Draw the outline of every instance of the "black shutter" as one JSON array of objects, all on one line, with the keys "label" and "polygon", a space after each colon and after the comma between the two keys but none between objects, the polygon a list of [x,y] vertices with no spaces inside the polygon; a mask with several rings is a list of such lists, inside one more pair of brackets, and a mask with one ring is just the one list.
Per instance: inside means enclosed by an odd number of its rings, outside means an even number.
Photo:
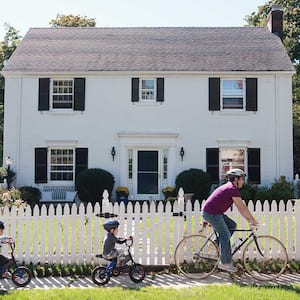
[{"label": "black shutter", "polygon": [[246,78],[246,110],[249,111],[257,111],[257,78]]},{"label": "black shutter", "polygon": [[131,97],[131,101],[134,102],[138,102],[139,100],[139,78],[132,78],[132,82]]},{"label": "black shutter", "polygon": [[4,88],[0,88],[0,104],[4,104]]},{"label": "black shutter", "polygon": [[79,174],[84,170],[88,168],[88,148],[76,148],[75,161],[75,180]]},{"label": "black shutter", "polygon": [[209,78],[209,110],[212,111],[216,111],[220,110],[220,78]]},{"label": "black shutter", "polygon": [[248,171],[247,178],[249,183],[256,184],[260,184],[261,182],[261,170],[260,164],[261,166],[260,159],[260,148],[248,148]]},{"label": "black shutter", "polygon": [[211,182],[215,184],[216,182],[218,185],[219,181],[219,148],[207,148],[206,151],[206,170],[208,174],[209,174],[211,178]]},{"label": "black shutter", "polygon": [[74,110],[77,111],[84,111],[85,109],[85,78],[74,78]]},{"label": "black shutter", "polygon": [[47,148],[35,148],[35,183],[47,183]]},{"label": "black shutter", "polygon": [[157,101],[159,102],[163,102],[164,100],[164,78],[157,78]]},{"label": "black shutter", "polygon": [[38,110],[41,111],[45,111],[49,110],[49,106],[50,88],[50,78],[39,78],[39,93]]}]

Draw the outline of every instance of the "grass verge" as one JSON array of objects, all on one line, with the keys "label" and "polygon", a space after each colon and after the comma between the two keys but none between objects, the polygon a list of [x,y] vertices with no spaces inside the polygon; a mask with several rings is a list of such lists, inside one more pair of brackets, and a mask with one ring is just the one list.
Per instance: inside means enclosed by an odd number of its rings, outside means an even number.
[{"label": "grass verge", "polygon": [[242,299],[253,300],[270,300],[268,299],[277,300],[285,299],[294,300],[299,299],[300,295],[300,285],[277,287],[256,287],[233,285],[207,285],[207,286],[188,288],[176,289],[168,289],[148,287],[137,289],[111,288],[89,288],[83,289],[73,288],[38,290],[23,290],[4,292],[0,293],[0,299],[7,300],[56,300],[60,299],[67,300],[91,300],[95,299],[108,300],[117,300],[122,299],[130,300],[134,299],[145,300],[152,300],[156,299],[165,300],[183,300],[188,299],[215,300],[223,299],[238,300]]}]

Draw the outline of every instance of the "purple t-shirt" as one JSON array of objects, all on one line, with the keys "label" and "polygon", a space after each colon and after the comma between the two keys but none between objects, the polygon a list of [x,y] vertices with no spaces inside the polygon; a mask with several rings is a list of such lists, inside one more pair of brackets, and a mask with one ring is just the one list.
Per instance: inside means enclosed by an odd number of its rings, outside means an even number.
[{"label": "purple t-shirt", "polygon": [[203,209],[206,213],[214,215],[217,214],[221,214],[225,212],[233,203],[233,201],[232,197],[241,197],[239,190],[233,183],[229,181],[225,184],[217,188],[208,198],[205,202]]}]

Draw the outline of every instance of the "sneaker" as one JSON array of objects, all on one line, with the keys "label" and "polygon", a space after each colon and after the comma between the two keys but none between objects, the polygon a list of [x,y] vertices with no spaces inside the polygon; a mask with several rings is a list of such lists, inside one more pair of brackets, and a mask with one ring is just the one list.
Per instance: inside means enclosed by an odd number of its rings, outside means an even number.
[{"label": "sneaker", "polygon": [[231,264],[225,264],[219,263],[218,268],[222,270],[226,271],[230,273],[234,273],[238,271],[238,269]]},{"label": "sneaker", "polygon": [[4,278],[12,278],[12,274],[11,273],[7,271],[8,272],[5,272],[1,275],[3,279]]}]

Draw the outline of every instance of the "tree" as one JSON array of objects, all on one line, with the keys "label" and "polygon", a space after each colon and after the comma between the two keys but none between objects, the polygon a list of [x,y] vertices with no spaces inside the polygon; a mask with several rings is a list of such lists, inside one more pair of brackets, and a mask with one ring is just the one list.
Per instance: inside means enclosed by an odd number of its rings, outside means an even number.
[{"label": "tree", "polygon": [[294,169],[297,174],[300,170],[300,63],[300,0],[271,0],[258,8],[258,12],[253,12],[245,17],[245,19],[250,26],[265,26],[267,21],[267,17],[271,9],[272,5],[280,5],[283,10],[283,43],[287,52],[293,63],[297,73],[293,77],[293,117],[294,139]]},{"label": "tree", "polygon": [[[6,33],[3,41],[0,41],[0,69],[1,71],[4,66],[6,60],[7,61],[10,57],[20,42],[22,37],[19,35],[19,31],[17,30],[12,26],[6,23],[5,25]],[[2,165],[3,142],[3,130],[4,108],[4,77],[0,75],[0,165]]]},{"label": "tree", "polygon": [[88,18],[85,16],[83,17],[79,15],[75,16],[71,15],[60,15],[58,14],[56,18],[56,19],[51,20],[49,24],[53,27],[95,27],[96,23],[95,18]]}]

